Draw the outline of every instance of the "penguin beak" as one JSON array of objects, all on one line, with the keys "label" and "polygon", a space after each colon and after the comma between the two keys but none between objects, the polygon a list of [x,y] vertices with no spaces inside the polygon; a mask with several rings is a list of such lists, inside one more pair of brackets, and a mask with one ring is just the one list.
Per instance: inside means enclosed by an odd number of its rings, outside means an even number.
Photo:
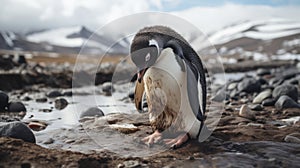
[{"label": "penguin beak", "polygon": [[142,80],[144,75],[148,68],[143,68],[145,69],[139,70],[137,78],[138,78],[138,82],[141,83]]}]

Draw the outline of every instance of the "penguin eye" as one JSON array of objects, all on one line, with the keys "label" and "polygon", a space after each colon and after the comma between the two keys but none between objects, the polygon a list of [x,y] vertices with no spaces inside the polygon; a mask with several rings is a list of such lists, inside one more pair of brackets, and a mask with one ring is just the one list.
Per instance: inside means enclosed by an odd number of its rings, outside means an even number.
[{"label": "penguin eye", "polygon": [[148,53],[145,58],[145,61],[148,62],[149,61],[151,57],[150,53]]}]

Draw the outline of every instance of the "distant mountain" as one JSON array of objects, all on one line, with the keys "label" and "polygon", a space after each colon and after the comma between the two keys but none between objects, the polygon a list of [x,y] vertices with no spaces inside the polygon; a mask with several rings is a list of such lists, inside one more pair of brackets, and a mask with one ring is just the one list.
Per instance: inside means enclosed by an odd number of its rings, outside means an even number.
[{"label": "distant mountain", "polygon": [[50,29],[35,31],[29,33],[24,36],[18,35],[12,32],[1,32],[0,37],[0,49],[16,50],[33,51],[53,52],[64,53],[76,53],[81,52],[87,54],[96,54],[103,53],[107,52],[113,54],[127,54],[128,52],[129,41],[125,39],[116,43],[109,35],[105,36],[97,34],[92,34],[94,33],[83,26],[74,26],[72,27],[63,27],[54,29]]},{"label": "distant mountain", "polygon": [[[287,20],[277,19],[271,19],[269,20],[260,20],[239,22],[225,27],[208,35],[208,41],[204,36],[200,36],[195,32],[186,32],[188,35],[187,39],[191,44],[195,50],[204,55],[216,54],[217,51],[221,56],[246,57],[262,57],[256,55],[259,53],[268,56],[288,54],[300,54],[300,23]],[[101,53],[120,54],[128,54],[130,42],[133,38],[132,36],[123,38],[122,34],[113,34],[109,32],[96,32],[99,34],[92,34],[94,32],[83,26],[74,26],[70,27],[63,27],[52,29],[47,29],[36,31],[32,31],[25,35],[20,35],[14,32],[0,31],[0,49],[49,52],[68,53],[77,53],[81,52],[87,54],[97,54]],[[217,50],[211,48],[212,44]]]},{"label": "distant mountain", "polygon": [[256,51],[269,54],[276,54],[284,49],[288,50],[293,50],[295,46],[289,45],[289,41],[300,39],[300,23],[287,20],[277,19],[272,19],[270,20],[247,21],[238,23],[233,25],[227,26],[220,30],[216,32],[211,34],[208,38],[211,43],[218,49],[224,48],[222,49],[228,51],[235,49],[247,51]]}]

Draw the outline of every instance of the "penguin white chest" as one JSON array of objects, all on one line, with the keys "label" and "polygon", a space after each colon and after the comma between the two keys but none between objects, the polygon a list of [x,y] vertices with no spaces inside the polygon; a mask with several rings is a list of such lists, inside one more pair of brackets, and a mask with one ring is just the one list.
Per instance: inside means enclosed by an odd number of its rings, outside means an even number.
[{"label": "penguin white chest", "polygon": [[144,76],[145,90],[147,97],[147,101],[149,109],[149,117],[151,125],[156,129],[161,130],[167,129],[171,126],[177,129],[184,129],[184,119],[182,113],[182,109],[181,107],[185,100],[186,101],[185,97],[184,92],[186,93],[186,77],[185,73],[181,68],[176,59],[172,49],[164,49],[161,54],[154,66],[150,67],[147,71]]}]

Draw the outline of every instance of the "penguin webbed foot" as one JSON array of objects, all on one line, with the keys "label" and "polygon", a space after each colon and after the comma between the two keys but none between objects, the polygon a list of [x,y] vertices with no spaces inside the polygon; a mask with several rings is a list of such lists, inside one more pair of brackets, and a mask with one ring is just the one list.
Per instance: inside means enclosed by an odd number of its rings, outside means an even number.
[{"label": "penguin webbed foot", "polygon": [[162,139],[162,133],[160,133],[157,129],[155,132],[148,136],[142,139],[143,142],[149,147],[150,147],[155,143],[159,143]]},{"label": "penguin webbed foot", "polygon": [[169,146],[171,150],[172,149],[176,149],[182,147],[190,138],[189,134],[187,133],[183,133],[185,134],[182,134],[173,139],[164,139],[165,144]]}]

